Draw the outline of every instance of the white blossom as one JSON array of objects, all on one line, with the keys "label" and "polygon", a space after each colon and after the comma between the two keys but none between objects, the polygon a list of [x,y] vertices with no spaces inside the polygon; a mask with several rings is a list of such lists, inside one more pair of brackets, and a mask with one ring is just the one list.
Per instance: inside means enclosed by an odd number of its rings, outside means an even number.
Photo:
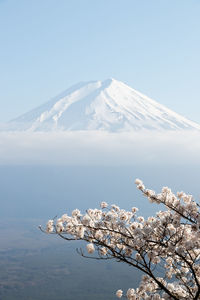
[{"label": "white blossom", "polygon": [[[46,225],[46,232],[52,234],[59,234],[62,238],[77,239],[81,239],[87,242],[86,249],[89,254],[96,253],[99,259],[115,259],[126,263],[135,267],[148,274],[143,276],[137,289],[129,288],[125,294],[128,300],[168,300],[173,299],[190,300],[199,299],[200,295],[200,216],[199,207],[192,197],[183,192],[179,192],[175,195],[169,187],[163,187],[161,193],[157,194],[153,191],[145,188],[144,184],[140,179],[136,179],[135,183],[144,196],[146,196],[151,203],[162,204],[165,209],[158,211],[155,216],[151,216],[145,219],[141,216],[137,217],[138,208],[134,207],[129,211],[122,209],[114,204],[109,207],[106,202],[101,202],[101,209],[88,209],[84,215],[77,209],[73,210],[71,216],[64,214],[56,220],[49,220]],[[116,296],[120,298],[124,295],[121,289],[116,292]],[[156,277],[159,269],[163,269],[163,277]],[[83,256],[85,252],[80,252]]]},{"label": "white blossom", "polygon": [[46,225],[46,232],[49,233],[53,232],[54,228],[53,226],[54,222],[53,220],[49,220]]},{"label": "white blossom", "polygon": [[63,214],[61,218],[62,223],[63,222],[67,222],[70,218],[67,214]]},{"label": "white blossom", "polygon": [[106,247],[102,247],[101,249],[100,247],[100,254],[104,256],[107,254],[108,250]]},{"label": "white blossom", "polygon": [[78,209],[76,209],[72,211],[72,215],[73,217],[77,217],[81,216],[80,210]]},{"label": "white blossom", "polygon": [[109,207],[107,206],[109,205],[105,202],[101,202],[101,205],[100,205],[102,209],[105,208]]},{"label": "white blossom", "polygon": [[138,210],[139,209],[135,207],[131,207],[133,208],[131,209],[133,213],[136,213]]},{"label": "white blossom", "polygon": [[135,290],[133,288],[129,288],[126,294],[127,298],[131,300],[135,300],[136,299]]},{"label": "white blossom", "polygon": [[144,218],[141,216],[140,216],[137,218],[139,222],[143,223],[144,222]]},{"label": "white blossom", "polygon": [[57,221],[56,228],[57,232],[59,233],[63,231],[64,229],[63,223],[60,221],[58,223]]},{"label": "white blossom", "polygon": [[95,250],[94,246],[91,242],[90,244],[87,244],[87,247],[86,245],[88,253],[90,254],[94,252]]},{"label": "white blossom", "polygon": [[143,184],[142,180],[141,180],[137,178],[136,180],[135,178],[135,184],[138,185]]},{"label": "white blossom", "polygon": [[120,288],[118,291],[117,289],[116,296],[119,298],[121,298],[123,294],[123,292]]}]

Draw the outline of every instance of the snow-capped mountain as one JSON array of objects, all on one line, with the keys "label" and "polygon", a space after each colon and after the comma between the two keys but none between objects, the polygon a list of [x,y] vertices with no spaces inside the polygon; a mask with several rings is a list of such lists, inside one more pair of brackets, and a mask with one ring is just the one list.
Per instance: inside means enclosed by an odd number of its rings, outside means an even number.
[{"label": "snow-capped mountain", "polygon": [[121,82],[113,79],[108,79],[104,81],[95,81],[80,83],[70,88],[63,93],[41,106],[29,112],[10,122],[9,127],[16,130],[48,131],[55,130],[102,130],[114,132],[119,131],[127,131],[145,129],[165,129],[169,130],[192,129],[200,130],[200,125],[187,119]]}]

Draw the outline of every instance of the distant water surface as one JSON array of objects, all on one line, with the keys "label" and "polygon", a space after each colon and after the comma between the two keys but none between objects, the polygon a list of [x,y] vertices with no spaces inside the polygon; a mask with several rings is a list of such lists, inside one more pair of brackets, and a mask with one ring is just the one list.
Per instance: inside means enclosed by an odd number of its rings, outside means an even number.
[{"label": "distant water surface", "polygon": [[162,186],[169,186],[175,191],[183,190],[195,196],[198,201],[199,189],[199,167],[153,166],[149,166],[111,167],[61,167],[53,166],[49,167],[33,166],[0,166],[0,173],[1,206],[0,215],[0,238],[1,242],[0,251],[0,299],[7,300],[73,300],[77,299],[90,300],[116,299],[114,294],[116,289],[120,288],[137,287],[139,280],[139,273],[125,265],[117,263],[88,260],[82,258],[76,252],[76,247],[85,247],[84,244],[66,242],[57,237],[44,234],[36,227],[41,223],[44,227],[47,220],[57,215],[59,216],[76,208],[80,208],[83,212],[89,207],[93,208],[98,207],[101,201],[106,201],[111,204],[116,204],[127,209],[136,206],[140,209],[138,215],[151,216],[162,207],[150,204],[135,187],[134,182],[135,177],[143,179],[146,186],[159,192]]}]

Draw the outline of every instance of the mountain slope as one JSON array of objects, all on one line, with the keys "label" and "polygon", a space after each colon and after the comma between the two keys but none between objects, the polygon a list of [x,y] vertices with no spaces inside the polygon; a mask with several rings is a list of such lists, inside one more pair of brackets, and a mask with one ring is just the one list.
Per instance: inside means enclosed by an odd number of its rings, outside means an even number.
[{"label": "mountain slope", "polygon": [[67,90],[63,93],[45,104],[29,112],[10,122],[10,126],[18,130],[46,131],[57,130],[104,130],[113,132],[118,131],[125,131],[145,129],[154,129],[158,130],[163,129],[171,130],[190,129],[196,129],[200,130],[200,125],[185,118],[123,83],[113,79],[108,79],[104,81],[95,81],[84,83],[80,83]]}]

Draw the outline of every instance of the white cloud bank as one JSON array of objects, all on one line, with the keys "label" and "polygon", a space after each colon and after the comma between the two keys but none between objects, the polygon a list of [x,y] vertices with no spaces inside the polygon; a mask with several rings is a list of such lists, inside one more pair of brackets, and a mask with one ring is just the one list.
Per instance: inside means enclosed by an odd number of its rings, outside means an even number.
[{"label": "white cloud bank", "polygon": [[200,132],[195,131],[165,132],[167,131],[160,132],[140,131],[132,133],[122,133],[90,132],[81,131],[77,132],[54,132],[48,133],[36,132],[32,133],[28,132],[0,132],[0,165],[42,164],[63,165],[124,165],[147,164],[151,163],[158,164],[162,163],[165,164],[196,164],[200,165]]}]

